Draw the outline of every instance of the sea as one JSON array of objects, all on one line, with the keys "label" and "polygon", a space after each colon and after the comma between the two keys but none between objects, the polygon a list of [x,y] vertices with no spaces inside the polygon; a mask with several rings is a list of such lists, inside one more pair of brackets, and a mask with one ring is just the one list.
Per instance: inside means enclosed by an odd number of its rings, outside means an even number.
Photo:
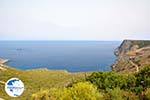
[{"label": "sea", "polygon": [[51,70],[66,70],[70,72],[77,72],[94,71],[98,71],[100,70],[107,71],[111,70],[111,65],[115,62],[116,58],[114,54],[114,50],[119,46],[121,42],[119,41],[21,41],[17,40],[19,41],[0,41],[0,58],[9,59],[9,62],[6,63],[6,65],[19,69],[24,70],[34,69],[41,68],[47,68]]}]

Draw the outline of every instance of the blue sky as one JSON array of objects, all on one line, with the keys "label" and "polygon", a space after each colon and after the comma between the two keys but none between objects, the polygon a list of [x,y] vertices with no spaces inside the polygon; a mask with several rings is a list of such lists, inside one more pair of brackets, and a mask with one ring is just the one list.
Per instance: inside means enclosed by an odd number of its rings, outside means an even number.
[{"label": "blue sky", "polygon": [[134,39],[150,39],[150,0],[0,0],[0,40],[113,40]]}]

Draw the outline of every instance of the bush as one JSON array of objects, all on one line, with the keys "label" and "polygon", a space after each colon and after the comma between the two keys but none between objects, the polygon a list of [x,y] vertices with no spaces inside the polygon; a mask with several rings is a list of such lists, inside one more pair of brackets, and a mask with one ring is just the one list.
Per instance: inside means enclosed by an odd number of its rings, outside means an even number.
[{"label": "bush", "polygon": [[107,92],[109,96],[106,100],[139,100],[138,96],[137,96],[133,93],[128,91],[120,90],[120,88],[116,88],[112,89],[107,89]]},{"label": "bush", "polygon": [[150,88],[148,88],[144,91],[144,95],[143,99],[146,100],[150,100]]},{"label": "bush", "polygon": [[41,91],[37,93],[32,95],[32,100],[51,100],[51,97],[49,95],[49,91],[48,90],[45,90]]},{"label": "bush", "polygon": [[38,93],[32,95],[32,100],[101,100],[103,97],[103,95],[97,91],[97,89],[91,84],[87,82],[82,82],[75,84],[71,87],[59,89],[52,89],[38,92]]},{"label": "bush", "polygon": [[136,83],[137,87],[141,86],[144,88],[142,89],[150,88],[150,65],[147,65],[143,67],[144,68],[140,70],[139,73],[138,73],[135,75],[137,79]]},{"label": "bush", "polygon": [[88,81],[89,81],[95,85],[100,89],[105,89],[106,91],[106,88],[114,89],[114,88],[118,87],[122,89],[129,89],[135,86],[136,80],[134,76],[124,76],[117,73],[111,72],[105,72],[99,71],[101,72],[95,72],[90,76],[85,79]]}]

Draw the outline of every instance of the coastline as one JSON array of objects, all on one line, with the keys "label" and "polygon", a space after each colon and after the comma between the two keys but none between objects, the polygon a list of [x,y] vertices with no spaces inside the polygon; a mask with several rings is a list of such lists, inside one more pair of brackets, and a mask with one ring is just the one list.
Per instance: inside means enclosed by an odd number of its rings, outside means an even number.
[{"label": "coastline", "polygon": [[2,65],[8,62],[9,60],[8,59],[4,59],[0,58],[0,65]]}]

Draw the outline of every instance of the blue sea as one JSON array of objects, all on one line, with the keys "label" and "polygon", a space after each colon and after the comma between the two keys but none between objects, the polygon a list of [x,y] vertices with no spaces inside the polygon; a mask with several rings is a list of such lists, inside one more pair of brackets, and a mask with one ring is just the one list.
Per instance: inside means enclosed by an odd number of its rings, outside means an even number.
[{"label": "blue sea", "polygon": [[114,54],[114,49],[120,45],[120,42],[116,41],[0,41],[0,58],[3,58],[11,60],[5,65],[13,66],[12,67],[24,70],[42,68],[46,68],[54,70],[66,70],[70,72],[93,71],[97,71],[100,70],[106,71],[111,70],[111,69],[110,65],[113,64],[116,58]]}]

